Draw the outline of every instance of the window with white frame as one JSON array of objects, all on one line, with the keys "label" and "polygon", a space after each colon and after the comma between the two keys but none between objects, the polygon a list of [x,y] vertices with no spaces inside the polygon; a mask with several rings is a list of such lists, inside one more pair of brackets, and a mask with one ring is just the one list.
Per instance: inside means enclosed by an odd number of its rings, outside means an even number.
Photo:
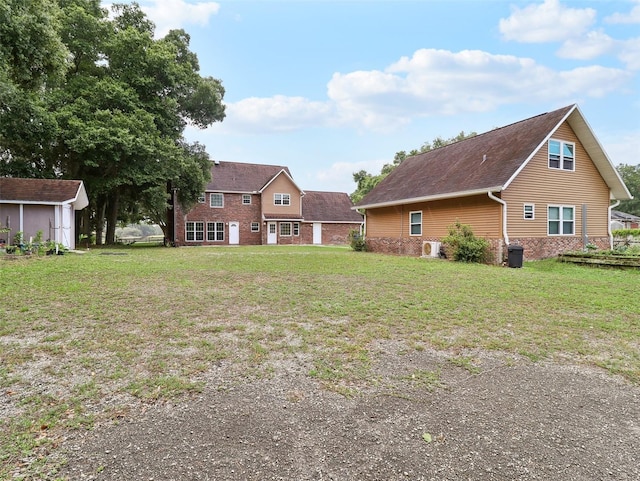
[{"label": "window with white frame", "polygon": [[548,208],[548,235],[574,235],[575,231],[575,206],[550,205]]},{"label": "window with white frame", "polygon": [[293,223],[293,235],[295,236],[299,236],[300,228],[300,224],[296,222],[297,223]]},{"label": "window with white frame", "polygon": [[204,239],[204,222],[186,222],[185,231],[186,241],[190,242],[203,241]]},{"label": "window with white frame", "polygon": [[415,235],[417,236],[422,235],[422,211],[415,211],[409,213],[410,221],[410,235],[414,236]]},{"label": "window with white frame", "polygon": [[549,168],[573,171],[575,170],[575,145],[574,143],[551,139],[548,143],[548,164]]},{"label": "window with white frame", "polygon": [[281,205],[285,206],[286,205],[290,205],[290,194],[282,193],[275,193],[274,196],[274,205]]},{"label": "window with white frame", "polygon": [[534,220],[535,218],[535,205],[533,204],[524,204],[523,218],[526,220]]},{"label": "window with white frame", "polygon": [[197,202],[200,203],[205,203],[205,199],[206,199],[205,193],[201,193],[198,197]]},{"label": "window with white frame", "polygon": [[215,208],[220,208],[224,207],[224,197],[222,193],[211,193],[210,196],[210,207]]},{"label": "window with white frame", "polygon": [[224,241],[224,222],[207,222],[207,241],[212,242],[217,242]]},{"label": "window with white frame", "polygon": [[259,232],[260,228],[260,226],[259,222],[252,222],[251,225],[251,232]]},{"label": "window with white frame", "polygon": [[292,234],[292,224],[289,222],[281,222],[280,225],[280,236],[291,236]]},{"label": "window with white frame", "polygon": [[251,195],[249,194],[243,194],[242,197],[242,204],[245,205],[249,205],[252,203],[251,200]]}]

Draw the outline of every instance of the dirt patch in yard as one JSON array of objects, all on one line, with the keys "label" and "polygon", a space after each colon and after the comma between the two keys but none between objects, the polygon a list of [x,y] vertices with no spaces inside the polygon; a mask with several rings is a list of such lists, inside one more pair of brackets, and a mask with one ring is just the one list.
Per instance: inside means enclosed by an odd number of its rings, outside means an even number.
[{"label": "dirt patch in yard", "polygon": [[240,381],[222,365],[208,373],[207,388],[200,394],[172,403],[138,406],[116,424],[99,426],[92,432],[75,431],[60,447],[68,462],[58,475],[70,480],[404,480],[640,480],[640,389],[597,369],[548,363],[532,363],[525,359],[482,353],[456,355],[434,351],[401,351],[399,345],[380,344],[369,382],[345,387],[348,397],[324,386],[322,381],[309,377],[304,361],[276,364],[270,377]]}]

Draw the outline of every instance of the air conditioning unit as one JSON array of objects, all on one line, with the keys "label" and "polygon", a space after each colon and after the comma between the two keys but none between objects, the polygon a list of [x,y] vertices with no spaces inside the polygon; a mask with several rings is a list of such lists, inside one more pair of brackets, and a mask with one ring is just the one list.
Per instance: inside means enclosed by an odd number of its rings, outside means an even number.
[{"label": "air conditioning unit", "polygon": [[439,257],[441,243],[436,241],[424,241],[422,247],[422,257],[426,257],[435,258]]}]

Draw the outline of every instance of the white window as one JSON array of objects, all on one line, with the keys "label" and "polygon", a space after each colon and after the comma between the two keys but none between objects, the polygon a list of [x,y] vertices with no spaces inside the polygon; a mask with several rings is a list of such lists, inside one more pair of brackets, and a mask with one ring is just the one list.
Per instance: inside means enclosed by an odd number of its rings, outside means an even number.
[{"label": "white window", "polygon": [[573,143],[551,139],[548,144],[548,164],[549,168],[573,171],[575,170],[574,160],[575,144]]},{"label": "white window", "polygon": [[224,207],[224,197],[222,193],[214,193],[210,194],[210,207],[215,208],[220,208]]},{"label": "white window", "polygon": [[409,213],[410,219],[410,235],[414,236],[413,235],[417,236],[422,235],[422,211],[415,211]]},{"label": "white window", "polygon": [[292,224],[289,222],[283,222],[281,223],[280,224],[280,236],[291,236],[292,234]]},{"label": "white window", "polygon": [[243,194],[242,197],[242,204],[245,205],[250,205],[251,203],[251,195],[249,194]]},{"label": "white window", "polygon": [[259,232],[260,228],[260,226],[259,222],[252,222],[251,225],[251,232]]},{"label": "white window", "polygon": [[207,222],[207,241],[215,242],[224,241],[224,222]]},{"label": "white window", "polygon": [[199,241],[204,241],[204,222],[187,222],[185,228],[186,237],[186,241],[192,242]]},{"label": "white window", "polygon": [[295,236],[299,236],[300,224],[296,222],[297,223],[293,223],[293,235]]},{"label": "white window", "polygon": [[534,220],[535,218],[535,205],[533,204],[524,204],[524,207],[523,218],[527,220]]},{"label": "white window", "polygon": [[548,235],[552,236],[555,235],[574,235],[575,231],[575,206],[550,205],[548,208]]},{"label": "white window", "polygon": [[201,193],[198,197],[197,201],[199,202],[197,203],[205,203],[205,198],[206,200],[205,193]]},{"label": "white window", "polygon": [[279,193],[275,193],[277,194],[274,194],[274,205],[290,205],[290,194]]}]

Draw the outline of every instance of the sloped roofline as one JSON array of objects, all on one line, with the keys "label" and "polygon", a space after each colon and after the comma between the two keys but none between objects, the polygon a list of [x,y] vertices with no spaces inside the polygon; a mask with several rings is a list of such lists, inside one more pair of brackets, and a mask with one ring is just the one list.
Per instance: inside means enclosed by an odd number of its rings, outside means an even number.
[{"label": "sloped roofline", "polygon": [[272,183],[274,182],[276,178],[283,174],[289,179],[298,190],[301,194],[303,196],[305,195],[304,191],[297,185],[293,179],[287,172],[284,168],[282,170],[272,177],[258,192],[261,193]]},{"label": "sloped roofline", "polygon": [[[81,210],[89,205],[88,196],[82,180],[72,180],[72,182],[79,182],[75,195],[71,198],[57,201],[55,200],[39,200],[17,199],[4,199],[0,198],[0,203],[5,204],[14,204],[37,205],[60,205],[73,204],[75,210]],[[46,181],[50,179],[36,179],[39,180]],[[61,180],[59,179],[51,179],[54,180]]]},{"label": "sloped roofline", "polygon": [[601,145],[577,104],[574,104],[571,108],[549,133],[502,187],[501,190],[506,189],[529,163],[532,159],[547,143],[551,139],[558,129],[565,121],[569,124],[589,155],[594,164],[610,190],[610,200],[628,200],[634,198],[622,180],[617,170]]},{"label": "sloped roofline", "polygon": [[439,200],[472,196],[477,195],[487,194],[487,192],[500,192],[504,188],[501,186],[495,186],[493,187],[440,194],[429,196],[404,199],[372,204],[353,206],[352,210],[388,207],[392,206],[418,203]]}]

